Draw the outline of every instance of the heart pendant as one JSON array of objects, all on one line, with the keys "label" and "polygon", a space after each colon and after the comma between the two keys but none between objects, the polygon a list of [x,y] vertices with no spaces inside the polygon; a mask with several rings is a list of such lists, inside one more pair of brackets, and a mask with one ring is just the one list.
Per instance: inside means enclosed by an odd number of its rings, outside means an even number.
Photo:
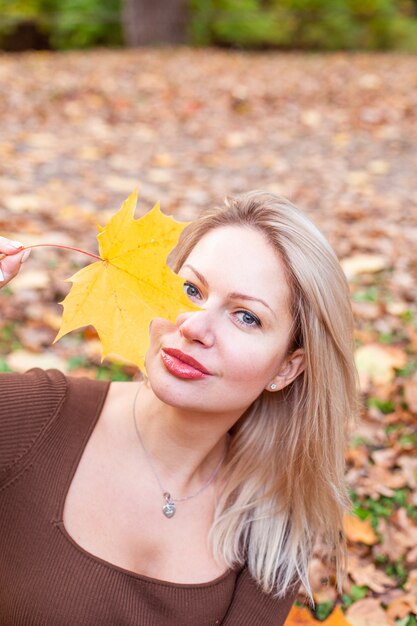
[{"label": "heart pendant", "polygon": [[168,518],[172,518],[174,515],[176,511],[176,506],[169,493],[165,492],[164,495],[165,499],[165,503],[163,507],[162,508],[163,514]]},{"label": "heart pendant", "polygon": [[174,515],[176,511],[175,503],[173,502],[168,502],[163,506],[162,510],[164,514],[167,518],[172,518]]}]

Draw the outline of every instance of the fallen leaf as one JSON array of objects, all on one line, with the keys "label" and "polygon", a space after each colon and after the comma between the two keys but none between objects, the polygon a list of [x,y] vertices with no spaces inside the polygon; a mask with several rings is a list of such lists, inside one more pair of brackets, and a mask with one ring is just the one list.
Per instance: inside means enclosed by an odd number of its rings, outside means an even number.
[{"label": "fallen leaf", "polygon": [[134,188],[136,181],[130,178],[125,178],[121,176],[110,175],[105,178],[104,183],[105,187],[113,191],[124,193],[128,193],[128,190]]},{"label": "fallen leaf", "polygon": [[364,89],[368,89],[371,90],[376,89],[380,85],[381,81],[380,77],[376,74],[367,73],[360,76],[358,82],[359,86]]},{"label": "fallen leaf", "polygon": [[344,517],[344,528],[347,539],[352,542],[361,542],[367,545],[372,545],[378,542],[378,538],[368,519],[362,520],[358,517],[354,515],[346,515]]},{"label": "fallen leaf", "polygon": [[324,563],[322,559],[316,557],[311,560],[309,568],[309,579],[314,599],[316,603],[329,602],[335,603],[337,598],[337,593],[335,585],[331,584],[330,578],[329,567]]},{"label": "fallen leaf", "polygon": [[315,109],[309,109],[301,112],[301,120],[303,124],[310,127],[315,128],[319,126],[321,122],[322,118],[319,112]]},{"label": "fallen leaf", "polygon": [[365,187],[370,182],[369,173],[363,170],[353,170],[346,173],[346,181],[349,186],[354,187]]},{"label": "fallen leaf", "polygon": [[228,148],[240,148],[246,145],[248,141],[248,135],[243,132],[234,131],[236,132],[228,132],[224,138],[224,145]]},{"label": "fallen leaf", "polygon": [[414,569],[409,572],[408,580],[404,585],[405,589],[413,593],[417,600],[417,569]]},{"label": "fallen leaf", "polygon": [[407,485],[407,478],[400,472],[389,470],[381,466],[374,465],[368,468],[368,480],[376,492],[391,498],[394,494],[394,490],[402,488]]},{"label": "fallen leaf", "polygon": [[16,334],[21,344],[33,352],[39,352],[46,347],[50,345],[53,339],[54,333],[52,329],[42,325],[36,324],[29,324],[25,327],[19,328],[16,330]]},{"label": "fallen leaf", "polygon": [[13,213],[34,212],[39,211],[42,207],[42,202],[40,197],[36,196],[36,194],[20,194],[19,196],[15,196],[7,197],[4,200],[8,210]]},{"label": "fallen leaf", "polygon": [[329,617],[323,621],[316,620],[309,610],[303,607],[293,606],[285,622],[285,626],[307,626],[311,625],[332,626],[352,626],[343,613],[340,607],[338,605]]},{"label": "fallen leaf", "polygon": [[368,419],[359,419],[355,428],[354,433],[355,437],[359,437],[363,439],[366,443],[371,443],[374,445],[383,445],[386,441],[386,433],[384,427],[380,424],[375,422]]},{"label": "fallen leaf", "polygon": [[310,611],[306,608],[293,605],[291,609],[285,622],[285,626],[297,626],[310,625],[315,623],[316,621],[313,617]]},{"label": "fallen leaf", "polygon": [[390,163],[386,161],[378,159],[374,159],[368,164],[368,168],[370,172],[374,174],[379,175],[387,174],[390,170]]},{"label": "fallen leaf", "polygon": [[402,455],[397,459],[397,465],[401,468],[403,473],[406,478],[408,486],[415,491],[417,488],[417,458],[415,458],[410,456]]},{"label": "fallen leaf", "polygon": [[407,597],[407,602],[409,603],[413,613],[417,615],[417,569],[414,569],[409,572],[408,580],[404,585],[404,589],[408,592]]},{"label": "fallen leaf", "polygon": [[385,346],[377,344],[369,344],[357,348],[355,352],[355,360],[358,371],[361,387],[363,391],[368,391],[372,383],[376,385],[383,385],[388,383],[394,379],[395,373],[394,369],[404,367],[406,363],[406,356],[403,350],[394,346]]},{"label": "fallen leaf", "polygon": [[387,312],[392,315],[398,316],[402,315],[408,311],[409,306],[406,302],[400,301],[396,301],[398,302],[388,302],[385,304]]},{"label": "fallen leaf", "polygon": [[57,314],[54,312],[49,311],[45,311],[43,316],[43,320],[46,325],[50,326],[53,330],[58,331],[60,327],[61,323],[61,317]]},{"label": "fallen leaf", "polygon": [[404,384],[404,397],[406,404],[407,402],[408,407],[413,413],[417,413],[417,376],[416,374],[411,378],[406,380]]},{"label": "fallen leaf", "polygon": [[395,587],[396,583],[393,579],[389,577],[382,571],[377,569],[373,563],[364,563],[352,554],[350,554],[348,558],[348,572],[356,585],[366,586],[377,593],[383,593],[388,588]]},{"label": "fallen leaf", "polygon": [[381,315],[381,303],[365,302],[352,302],[352,310],[356,318],[371,320],[377,320]]},{"label": "fallen leaf", "polygon": [[26,289],[35,290],[41,290],[46,288],[50,283],[50,277],[46,270],[31,269],[25,270],[18,274],[20,275],[15,277],[12,284],[12,288],[15,290],[22,290]]},{"label": "fallen leaf", "polygon": [[320,623],[324,626],[354,626],[346,618],[340,607],[341,606],[337,606],[328,618]]},{"label": "fallen leaf", "polygon": [[346,612],[346,617],[352,626],[395,626],[395,622],[385,613],[377,599],[370,598],[366,598],[351,605]]},{"label": "fallen leaf", "polygon": [[13,351],[7,358],[7,364],[13,371],[20,372],[25,372],[29,369],[33,368],[50,369],[57,369],[63,372],[68,371],[68,365],[66,360],[51,352],[35,353],[24,349]]},{"label": "fallen leaf", "polygon": [[386,258],[380,255],[364,254],[358,254],[351,257],[346,258],[341,261],[342,268],[348,280],[350,280],[359,274],[364,273],[373,273],[381,271],[387,267],[388,263]]},{"label": "fallen leaf", "polygon": [[368,464],[369,454],[366,446],[362,445],[348,449],[346,456],[346,460],[349,464],[358,469],[362,470],[362,468]]},{"label": "fallen leaf", "polygon": [[377,465],[384,468],[392,468],[396,463],[398,455],[398,451],[391,448],[383,448],[385,449],[375,450],[371,453],[371,457],[376,464]]},{"label": "fallen leaf", "polygon": [[163,153],[159,153],[155,154],[152,160],[152,164],[159,167],[173,167],[175,164],[175,160],[174,156],[169,153],[161,152]]},{"label": "fallen leaf", "polygon": [[400,598],[404,598],[404,590],[402,589],[389,589],[384,592],[384,593],[379,595],[379,599],[382,605],[388,606],[390,604],[395,600],[399,599]]},{"label": "fallen leaf", "polygon": [[405,595],[404,596],[393,600],[388,606],[386,612],[388,616],[392,619],[401,619],[409,615],[411,611],[410,603],[407,601],[409,596]]},{"label": "fallen leaf", "polygon": [[[406,551],[405,559],[407,564],[410,565],[414,565],[417,561],[417,545],[414,546],[414,547],[409,550]],[[417,596],[416,598],[416,607],[417,605]]]},{"label": "fallen leaf", "polygon": [[140,219],[134,220],[137,192],[130,195],[121,208],[100,231],[98,237],[101,261],[93,263],[75,274],[70,280],[74,284],[62,304],[64,308],[62,324],[55,341],[71,331],[90,324],[94,326],[100,338],[103,347],[102,356],[116,355],[143,368],[149,340],[148,328],[153,318],[162,317],[173,323],[181,312],[198,309],[183,292],[183,281],[166,264],[167,257],[176,244],[180,234],[187,224],[178,222],[162,214],[158,204]]},{"label": "fallen leaf", "polygon": [[407,550],[409,546],[409,544],[407,536],[393,524],[388,522],[385,518],[380,518],[378,521],[378,531],[382,537],[381,543],[374,547],[374,556],[382,555],[387,556],[391,562],[399,560]]},{"label": "fallen leaf", "polygon": [[395,527],[399,530],[398,541],[400,543],[404,546],[406,554],[408,550],[415,549],[417,545],[417,524],[411,520],[407,513],[406,509],[402,507],[394,512],[391,516],[390,519]]}]

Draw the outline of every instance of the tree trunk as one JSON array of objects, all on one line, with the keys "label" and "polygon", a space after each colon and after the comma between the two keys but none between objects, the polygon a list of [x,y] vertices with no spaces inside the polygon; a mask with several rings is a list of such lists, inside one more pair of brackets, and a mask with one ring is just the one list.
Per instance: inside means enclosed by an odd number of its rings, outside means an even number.
[{"label": "tree trunk", "polygon": [[124,35],[127,45],[132,47],[159,44],[177,44],[186,42],[188,13],[188,0],[123,0],[123,10],[122,15]]}]

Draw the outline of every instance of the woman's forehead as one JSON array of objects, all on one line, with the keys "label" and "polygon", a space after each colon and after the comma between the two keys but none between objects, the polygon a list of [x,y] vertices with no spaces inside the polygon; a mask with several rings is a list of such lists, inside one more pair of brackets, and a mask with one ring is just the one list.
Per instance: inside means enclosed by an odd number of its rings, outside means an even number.
[{"label": "woman's forehead", "polygon": [[275,297],[281,302],[284,295],[289,296],[289,288],[284,263],[278,252],[267,239],[265,234],[258,229],[246,226],[232,225],[226,225],[211,230],[202,237],[193,249],[185,261],[184,266],[190,266],[204,276],[207,282],[225,283],[231,291],[251,290],[258,297]]}]

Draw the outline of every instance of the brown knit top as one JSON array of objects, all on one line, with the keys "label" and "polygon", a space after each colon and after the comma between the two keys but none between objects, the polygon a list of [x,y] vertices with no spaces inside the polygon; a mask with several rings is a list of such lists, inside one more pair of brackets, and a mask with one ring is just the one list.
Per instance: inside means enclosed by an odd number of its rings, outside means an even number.
[{"label": "brown knit top", "polygon": [[123,569],[89,553],[77,544],[66,531],[63,522],[64,502],[75,471],[101,411],[109,386],[107,382],[67,377],[55,370],[45,372],[36,368],[24,374],[0,374],[0,626],[13,626],[277,626],[282,625],[293,601],[293,595],[283,600],[276,600],[262,592],[245,569],[229,571],[211,582],[199,584],[179,584],[151,578]]}]

